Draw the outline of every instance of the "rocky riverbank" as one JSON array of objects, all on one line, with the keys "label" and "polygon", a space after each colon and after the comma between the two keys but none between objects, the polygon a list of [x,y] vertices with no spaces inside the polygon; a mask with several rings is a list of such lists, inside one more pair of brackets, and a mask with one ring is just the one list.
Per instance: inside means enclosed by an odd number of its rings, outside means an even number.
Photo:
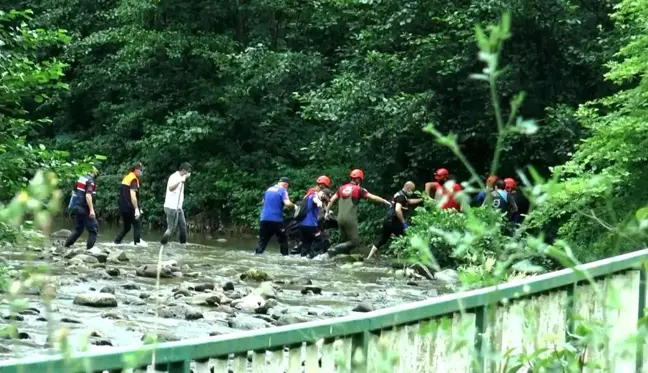
[{"label": "rocky riverbank", "polygon": [[[428,279],[409,270],[394,269],[384,263],[365,263],[360,255],[342,256],[331,259],[310,260],[295,257],[285,258],[274,252],[256,256],[249,252],[223,247],[168,245],[163,256],[160,287],[155,286],[159,244],[152,244],[147,247],[123,246],[101,243],[91,250],[85,250],[83,242],[68,250],[60,245],[60,239],[68,233],[60,230],[52,235],[53,246],[48,248],[29,246],[25,249],[3,248],[0,255],[4,259],[10,281],[25,277],[28,265],[45,266],[49,269],[42,277],[45,283],[28,283],[15,298],[26,299],[17,312],[11,313],[12,293],[6,294],[0,305],[0,329],[13,333],[14,339],[0,338],[0,357],[32,355],[42,353],[51,345],[47,334],[68,336],[72,348],[80,348],[89,343],[91,349],[138,344],[149,334],[157,333],[162,339],[168,341],[285,325],[373,310],[436,296],[448,283],[456,280],[450,271],[435,279]],[[47,308],[44,299],[51,299]]]}]

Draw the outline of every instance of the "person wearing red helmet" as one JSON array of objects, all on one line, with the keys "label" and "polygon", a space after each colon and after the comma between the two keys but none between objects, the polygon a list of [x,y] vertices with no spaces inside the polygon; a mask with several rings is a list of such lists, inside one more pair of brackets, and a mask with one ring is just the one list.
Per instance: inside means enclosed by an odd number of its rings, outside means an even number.
[{"label": "person wearing red helmet", "polygon": [[334,203],[339,201],[337,220],[342,242],[328,250],[330,257],[339,254],[346,254],[361,244],[358,232],[357,206],[361,199],[368,199],[374,202],[383,204],[387,206],[391,207],[391,203],[383,198],[372,194],[360,186],[364,178],[364,172],[359,169],[353,169],[350,174],[351,181],[341,186],[333,196],[327,206],[326,210],[328,216],[331,207]]},{"label": "person wearing red helmet", "polygon": [[[313,195],[319,195],[321,191],[329,190],[331,185],[331,181],[329,177],[323,174],[316,179],[316,185],[308,189],[301,202],[296,206],[293,220],[288,223],[286,230],[292,232],[296,229],[302,230],[300,226],[301,221],[305,218],[309,203],[309,198]],[[291,250],[291,254],[303,254],[304,242],[300,239],[299,243]],[[324,221],[324,217],[325,209],[319,209],[318,222]],[[317,227],[318,228],[314,234],[319,237],[323,228],[322,224],[318,224]],[[300,232],[300,238],[302,235]]]},{"label": "person wearing red helmet", "polygon": [[329,177],[325,175],[321,175],[323,176],[319,176],[316,180],[316,186],[308,189],[305,196],[306,197],[310,196],[310,195],[321,191],[325,189],[330,189],[331,185],[331,181]]},{"label": "person wearing red helmet", "polygon": [[511,178],[505,178],[504,181],[506,190],[515,202],[517,207],[517,211],[511,215],[511,221],[516,224],[520,224],[523,222],[524,218],[529,212],[530,204],[527,198],[521,193],[517,189],[517,184],[515,180]]},{"label": "person wearing red helmet", "polygon": [[[432,198],[441,204],[441,209],[455,209],[459,211],[461,207],[454,197],[456,193],[461,192],[462,188],[460,184],[450,179],[450,174],[448,170],[444,168],[439,168],[434,175],[435,181],[426,183],[425,186],[425,192]],[[445,184],[451,181],[448,185]]]}]

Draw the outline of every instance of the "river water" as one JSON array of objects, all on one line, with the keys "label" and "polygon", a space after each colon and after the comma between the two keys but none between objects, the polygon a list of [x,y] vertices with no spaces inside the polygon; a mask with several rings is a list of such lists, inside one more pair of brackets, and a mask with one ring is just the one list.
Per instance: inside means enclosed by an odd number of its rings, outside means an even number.
[{"label": "river water", "polygon": [[[137,345],[144,334],[158,329],[164,332],[168,339],[182,339],[207,336],[211,333],[221,334],[252,328],[231,322],[232,317],[255,324],[261,317],[268,322],[267,326],[280,325],[346,315],[361,303],[376,309],[424,299],[437,294],[441,284],[429,280],[405,278],[401,273],[393,270],[387,261],[376,261],[349,263],[334,261],[281,256],[275,243],[271,244],[264,255],[254,255],[255,238],[228,239],[220,243],[217,237],[200,234],[189,234],[189,244],[185,246],[174,243],[167,245],[163,254],[163,260],[175,260],[183,269],[183,277],[163,278],[159,290],[155,286],[155,278],[136,277],[135,270],[140,264],[156,264],[160,248],[159,239],[162,232],[146,231],[142,235],[148,246],[142,247],[125,244],[118,247],[111,242],[119,231],[118,226],[101,225],[97,247],[109,250],[124,250],[130,261],[106,264],[107,269],[119,269],[119,276],[108,276],[105,269],[89,266],[71,267],[69,260],[49,255],[50,248],[14,249],[0,249],[0,256],[14,273],[27,265],[44,265],[55,279],[57,297],[51,302],[55,311],[46,316],[44,304],[38,295],[26,295],[33,314],[25,313],[22,321],[12,321],[25,338],[19,341],[0,339],[0,359],[46,353],[48,331],[66,328],[69,332],[71,344],[75,350],[87,345],[87,333],[94,331],[93,343],[116,346]],[[258,282],[241,280],[240,274],[252,269],[266,271],[278,289],[276,297],[278,305],[265,315],[205,306],[191,306],[201,312],[204,317],[197,320],[187,320],[183,317],[155,317],[155,309],[161,305],[169,309],[184,304],[183,298],[174,297],[174,289],[186,288],[188,283],[201,284],[216,284],[216,289],[228,282],[234,283],[234,293],[245,295],[259,286]],[[72,302],[78,294],[101,290],[104,286],[113,286],[119,305],[114,308],[98,308],[76,305]],[[301,294],[307,281],[322,289],[321,294]],[[7,314],[8,294],[0,294],[3,315]],[[106,311],[119,313],[123,319],[106,318]],[[57,222],[54,229],[69,228],[69,222]],[[86,232],[74,247],[84,248]],[[111,348],[90,344],[89,350]],[[0,329],[11,322],[0,320]],[[123,241],[132,241],[132,232]]]}]

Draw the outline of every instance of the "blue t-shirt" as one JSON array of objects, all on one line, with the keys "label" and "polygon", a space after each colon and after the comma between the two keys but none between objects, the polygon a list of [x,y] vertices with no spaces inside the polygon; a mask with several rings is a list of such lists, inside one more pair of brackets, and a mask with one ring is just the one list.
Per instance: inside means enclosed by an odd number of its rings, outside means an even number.
[{"label": "blue t-shirt", "polygon": [[267,189],[264,195],[264,202],[260,220],[262,221],[283,222],[283,210],[284,206],[283,201],[288,198],[287,191],[280,186],[276,185]]},{"label": "blue t-shirt", "polygon": [[306,208],[306,215],[300,224],[300,226],[313,227],[318,226],[318,218],[320,209],[313,201],[316,194],[312,194],[307,197]]}]

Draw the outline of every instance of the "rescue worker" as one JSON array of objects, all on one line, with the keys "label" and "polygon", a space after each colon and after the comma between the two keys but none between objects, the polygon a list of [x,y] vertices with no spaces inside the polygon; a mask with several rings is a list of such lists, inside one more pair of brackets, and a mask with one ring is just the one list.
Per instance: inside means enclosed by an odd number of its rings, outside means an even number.
[{"label": "rescue worker", "polygon": [[263,206],[260,218],[260,228],[258,245],[254,254],[263,254],[271,238],[276,235],[280,248],[281,255],[288,255],[288,243],[283,221],[283,207],[294,208],[294,204],[290,201],[287,190],[288,190],[290,181],[287,177],[281,177],[276,185],[272,186],[265,191],[263,201]]},{"label": "rescue worker", "polygon": [[421,203],[423,199],[410,199],[415,188],[415,184],[409,181],[404,184],[402,189],[394,195],[391,203],[391,207],[385,217],[381,231],[367,258],[371,258],[380,249],[387,244],[392,234],[395,236],[401,236],[408,227],[407,220],[409,216],[409,206]]},{"label": "rescue worker", "polygon": [[[286,231],[293,234],[295,228],[299,229],[301,221],[297,219],[300,214],[301,208],[305,207],[307,203],[306,199],[311,195],[319,192],[326,189],[329,189],[329,195],[330,191],[331,181],[329,177],[325,175],[321,175],[316,180],[316,185],[308,189],[303,199],[295,209],[295,213],[294,218],[286,223]],[[291,254],[302,254],[303,243],[300,238],[300,242],[291,250]],[[320,215],[324,214],[324,209],[320,209]],[[321,228],[321,224],[316,225]]]},{"label": "rescue worker", "polygon": [[70,199],[69,207],[74,213],[74,229],[67,238],[64,246],[69,247],[73,245],[83,232],[84,228],[88,231],[88,237],[85,248],[90,249],[94,246],[98,232],[98,224],[95,211],[97,186],[95,180],[99,173],[99,165],[97,162],[88,174],[79,177],[75,184],[75,188]]},{"label": "rescue worker", "polygon": [[[455,194],[462,191],[461,185],[455,181],[452,181],[448,170],[444,168],[439,168],[434,175],[435,181],[426,183],[424,192],[440,204],[441,209],[451,209],[453,208],[459,211],[462,208],[455,198]],[[450,180],[453,183],[446,185]]]},{"label": "rescue worker", "polygon": [[504,180],[497,180],[495,183],[495,189],[489,193],[489,198],[486,199],[484,203],[490,202],[494,208],[498,209],[502,212],[507,214],[507,218],[509,218],[518,211],[515,199],[510,196],[506,190],[506,186]]},{"label": "rescue worker", "polygon": [[487,178],[486,183],[486,188],[484,191],[480,191],[476,197],[474,201],[474,205],[477,206],[481,206],[483,203],[487,195],[494,189],[494,185],[497,180],[498,180],[498,176],[496,175],[492,175]]},{"label": "rescue worker", "polygon": [[339,200],[337,220],[340,232],[342,242],[328,250],[330,257],[339,254],[347,254],[361,243],[358,233],[358,229],[357,206],[361,199],[368,199],[377,203],[381,203],[387,206],[391,207],[391,203],[380,197],[372,194],[360,186],[364,178],[364,172],[359,169],[353,169],[350,174],[351,181],[341,186],[332,197],[326,209],[328,216],[330,213],[330,209],[333,204]]},{"label": "rescue worker", "polygon": [[113,242],[119,245],[128,232],[133,228],[133,241],[135,245],[140,244],[141,234],[141,222],[140,218],[142,213],[139,191],[140,187],[140,181],[143,171],[143,166],[141,162],[137,162],[129,169],[129,173],[123,177],[120,187],[119,207],[123,226],[121,231]]},{"label": "rescue worker", "polygon": [[304,218],[299,222],[301,245],[301,256],[307,256],[311,259],[316,255],[312,247],[319,229],[319,217],[321,209],[324,203],[329,203],[331,192],[328,188],[323,190],[309,194],[306,198],[306,203],[304,207],[305,211]]},{"label": "rescue worker", "polygon": [[520,224],[524,221],[524,217],[528,214],[530,207],[530,203],[526,197],[522,193],[517,190],[517,184],[515,180],[511,178],[505,178],[504,181],[506,190],[515,202],[517,206],[517,212],[512,215],[511,221],[516,224]]}]

